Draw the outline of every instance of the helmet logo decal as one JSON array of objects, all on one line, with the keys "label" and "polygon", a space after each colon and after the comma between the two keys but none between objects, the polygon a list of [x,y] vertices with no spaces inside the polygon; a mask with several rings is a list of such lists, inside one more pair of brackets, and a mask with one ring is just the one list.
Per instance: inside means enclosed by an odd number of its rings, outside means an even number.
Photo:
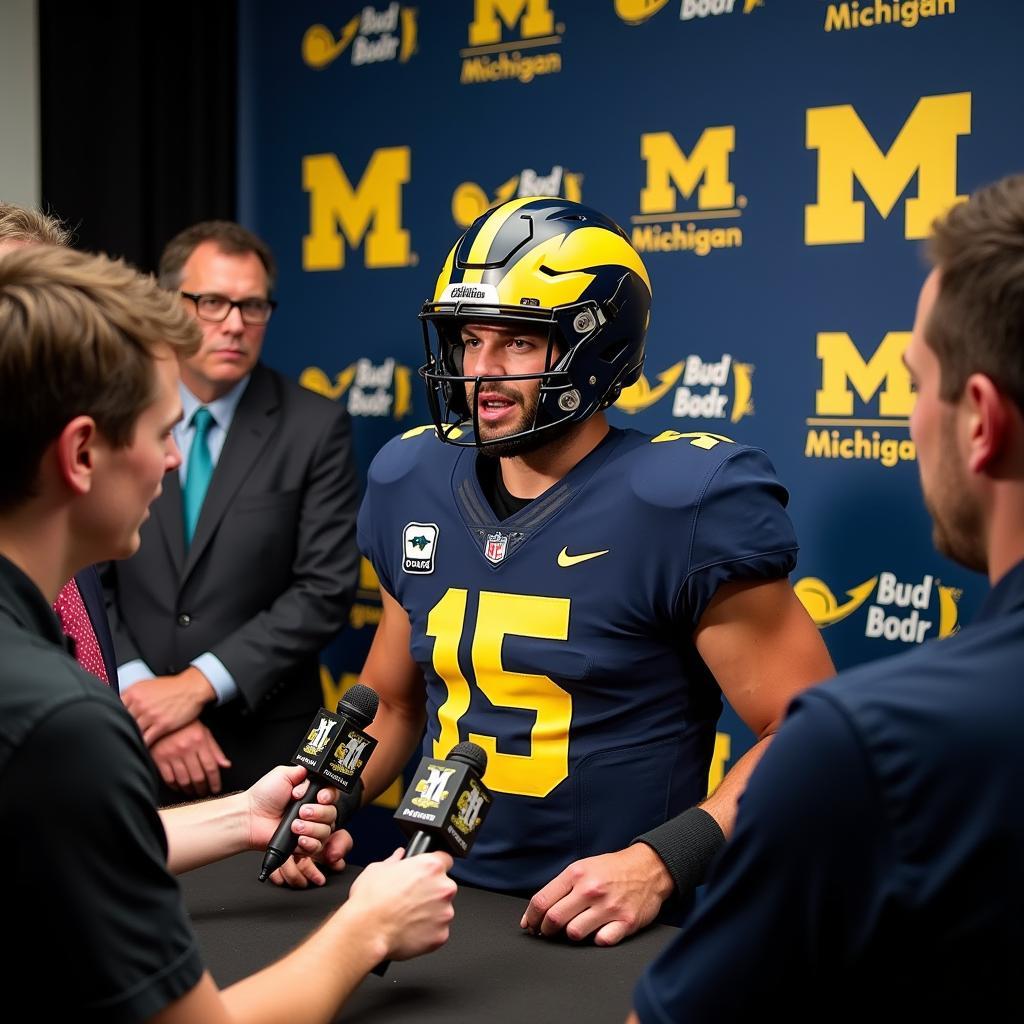
[{"label": "helmet logo decal", "polygon": [[499,299],[497,288],[489,284],[476,284],[454,283],[448,285],[441,297],[440,302],[468,301],[497,304]]}]

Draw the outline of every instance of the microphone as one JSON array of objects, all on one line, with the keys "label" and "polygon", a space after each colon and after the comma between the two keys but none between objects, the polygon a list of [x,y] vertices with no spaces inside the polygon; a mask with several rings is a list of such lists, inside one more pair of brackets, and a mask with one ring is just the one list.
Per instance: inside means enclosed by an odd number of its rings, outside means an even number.
[{"label": "microphone", "polygon": [[336,828],[340,827],[352,817],[359,808],[362,789],[360,775],[377,744],[376,740],[362,731],[375,717],[379,701],[377,693],[368,686],[355,683],[338,702],[335,714],[322,707],[312,723],[305,739],[292,758],[292,763],[306,767],[309,778],[308,788],[302,798],[294,800],[268,844],[259,875],[259,881],[264,882],[295,850],[298,838],[291,828],[303,805],[316,802],[317,794],[325,786],[334,786],[342,791]]},{"label": "microphone", "polygon": [[[404,854],[409,857],[441,849],[456,857],[466,856],[473,844],[478,830],[494,799],[481,780],[487,765],[487,752],[476,743],[464,741],[452,748],[447,759],[423,758],[394,816],[403,832],[410,837]],[[391,963],[386,959],[372,969],[372,973],[382,977]]]},{"label": "microphone", "polygon": [[407,857],[439,849],[445,850],[455,857],[465,856],[473,845],[479,828],[490,807],[493,798],[481,780],[487,766],[487,755],[483,748],[472,742],[461,742],[452,749],[447,759],[424,757],[394,816],[400,827],[410,839],[405,850]]}]

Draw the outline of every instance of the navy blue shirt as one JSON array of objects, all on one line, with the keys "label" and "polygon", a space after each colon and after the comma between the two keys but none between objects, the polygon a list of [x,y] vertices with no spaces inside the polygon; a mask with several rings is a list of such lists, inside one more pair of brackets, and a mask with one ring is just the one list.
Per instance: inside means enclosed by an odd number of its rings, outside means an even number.
[{"label": "navy blue shirt", "polygon": [[463,739],[481,744],[489,753],[485,781],[497,798],[469,857],[457,863],[456,875],[471,884],[508,891],[536,891],[575,859],[624,848],[630,840],[705,798],[721,692],[693,646],[692,633],[719,586],[728,581],[784,578],[795,563],[796,538],[784,508],[788,496],[763,452],[708,434],[667,431],[655,439],[635,431],[615,430],[552,488],[503,520],[493,512],[474,469],[478,452],[439,443],[432,429],[395,438],[374,459],[359,520],[359,541],[386,590],[404,607],[412,626],[411,653],[425,676],[427,724],[424,753],[441,758]]},{"label": "navy blue shirt", "polygon": [[706,897],[681,933],[650,968],[636,989],[635,1005],[642,1022],[750,1020],[769,1004],[789,1020],[870,1019],[906,1011],[911,1019],[946,1019],[1016,1004],[1024,939],[1024,567],[1021,562],[996,585],[974,623],[953,637],[849,672],[798,697],[741,800],[736,832],[711,873]]}]

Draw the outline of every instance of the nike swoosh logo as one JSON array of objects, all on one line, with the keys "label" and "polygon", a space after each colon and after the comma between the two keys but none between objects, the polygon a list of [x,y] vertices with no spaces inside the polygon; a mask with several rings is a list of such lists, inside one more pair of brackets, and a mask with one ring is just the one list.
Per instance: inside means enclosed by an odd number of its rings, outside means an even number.
[{"label": "nike swoosh logo", "polygon": [[569,555],[565,546],[557,556],[557,562],[560,567],[568,567],[608,554],[610,549],[576,555]]}]

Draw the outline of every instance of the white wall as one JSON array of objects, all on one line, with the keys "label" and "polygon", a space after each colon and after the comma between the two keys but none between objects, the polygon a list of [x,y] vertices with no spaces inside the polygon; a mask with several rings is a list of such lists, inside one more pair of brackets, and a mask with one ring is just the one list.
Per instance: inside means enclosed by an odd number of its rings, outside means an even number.
[{"label": "white wall", "polygon": [[40,171],[38,57],[38,41],[36,0],[0,0],[0,199],[28,206],[38,206],[41,192]]}]

